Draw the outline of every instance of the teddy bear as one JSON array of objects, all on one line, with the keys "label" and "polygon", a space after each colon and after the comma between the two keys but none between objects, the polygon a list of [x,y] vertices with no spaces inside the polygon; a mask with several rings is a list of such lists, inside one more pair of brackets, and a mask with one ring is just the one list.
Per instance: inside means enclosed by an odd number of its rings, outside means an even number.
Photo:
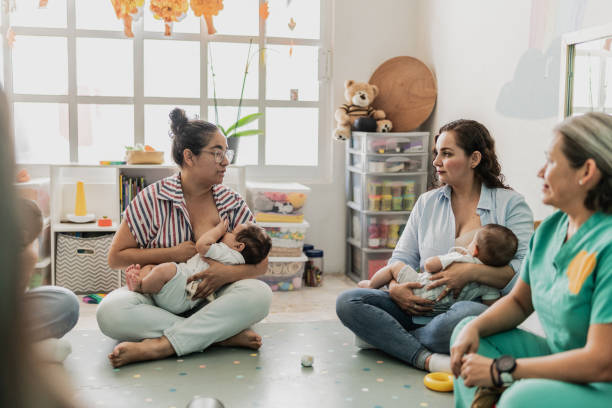
[{"label": "teddy bear", "polygon": [[374,109],[371,105],[374,100],[379,93],[379,89],[376,85],[372,85],[364,82],[356,82],[348,79],[345,83],[345,98],[348,103],[343,105],[337,109],[334,116],[337,122],[337,126],[333,133],[336,140],[346,140],[350,137],[351,129],[356,119],[362,117],[369,117],[376,120],[376,130],[379,132],[389,132],[392,128],[392,123],[386,119],[386,115],[384,111]]}]

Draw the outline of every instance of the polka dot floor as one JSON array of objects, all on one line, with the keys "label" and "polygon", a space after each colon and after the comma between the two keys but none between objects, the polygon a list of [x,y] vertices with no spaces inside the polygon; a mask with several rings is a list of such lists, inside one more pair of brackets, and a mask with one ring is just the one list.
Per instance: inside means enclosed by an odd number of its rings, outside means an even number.
[{"label": "polka dot floor", "polygon": [[[74,350],[64,364],[77,390],[77,397],[89,407],[185,407],[194,396],[217,397],[227,408],[260,407],[315,407],[319,408],[354,407],[382,408],[399,407],[449,407],[453,406],[452,393],[439,393],[426,389],[423,384],[424,373],[408,367],[402,363],[376,350],[359,350],[353,344],[353,335],[337,321],[297,323],[262,323],[253,328],[263,336],[263,346],[257,352],[245,349],[213,347],[201,353],[130,365],[117,369],[111,368],[106,356],[117,343],[95,330],[77,330],[66,335]],[[314,356],[313,367],[302,367],[300,362],[303,355]]]}]

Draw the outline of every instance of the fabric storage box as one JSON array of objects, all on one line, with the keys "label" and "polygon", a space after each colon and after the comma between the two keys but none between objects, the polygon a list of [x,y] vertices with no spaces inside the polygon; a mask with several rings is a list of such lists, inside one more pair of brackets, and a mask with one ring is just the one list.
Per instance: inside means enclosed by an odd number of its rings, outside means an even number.
[{"label": "fabric storage box", "polygon": [[71,290],[76,293],[88,293],[109,292],[120,287],[120,272],[112,269],[108,266],[107,257],[114,234],[107,234],[91,237],[81,237],[60,233],[57,237],[55,276],[55,284]]},{"label": "fabric storage box", "polygon": [[270,257],[268,260],[268,270],[266,274],[257,278],[265,282],[271,287],[272,291],[290,291],[300,289],[302,286],[302,280],[305,264],[308,259],[303,253],[300,257]]},{"label": "fabric storage box", "polygon": [[272,247],[269,254],[270,257],[298,257],[302,255],[305,233],[309,226],[308,222],[304,221],[301,223],[258,223],[258,225],[264,228],[267,234],[272,239]]},{"label": "fabric storage box", "polygon": [[298,183],[272,183],[246,182],[248,205],[254,213],[257,222],[284,222],[299,223],[303,222],[303,210],[310,188]]}]

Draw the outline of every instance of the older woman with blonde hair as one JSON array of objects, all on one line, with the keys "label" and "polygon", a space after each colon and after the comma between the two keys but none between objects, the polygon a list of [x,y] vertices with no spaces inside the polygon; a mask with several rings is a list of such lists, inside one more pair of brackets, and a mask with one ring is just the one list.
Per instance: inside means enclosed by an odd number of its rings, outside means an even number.
[{"label": "older woman with blonde hair", "polygon": [[[477,318],[467,318],[458,325],[451,340],[451,366],[456,377],[455,406],[466,407],[472,403],[477,385],[476,400],[485,395],[502,393],[497,407],[540,407],[544,400],[547,407],[609,407],[612,396],[612,244],[612,116],[601,113],[590,113],[581,116],[569,118],[556,127],[545,164],[537,175],[543,180],[543,202],[559,210],[543,221],[532,238],[518,282],[509,294]],[[515,328],[535,310],[546,334],[544,338]]]}]

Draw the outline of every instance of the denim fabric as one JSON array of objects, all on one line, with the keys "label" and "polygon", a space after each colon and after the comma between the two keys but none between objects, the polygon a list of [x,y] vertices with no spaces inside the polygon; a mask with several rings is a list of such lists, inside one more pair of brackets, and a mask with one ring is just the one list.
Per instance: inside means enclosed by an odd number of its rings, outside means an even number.
[{"label": "denim fabric", "polygon": [[449,343],[453,329],[464,317],[478,315],[487,308],[481,303],[467,301],[461,301],[452,305],[448,312],[435,316],[427,325],[421,325],[414,323],[412,316],[401,310],[386,291],[375,289],[353,289],[343,293],[337,298],[336,307],[336,312],[342,323],[360,338],[375,347],[409,364],[414,366],[418,356],[424,352],[449,353]]},{"label": "denim fabric", "polygon": [[26,322],[26,328],[31,332],[32,340],[37,341],[43,340],[49,338],[61,338],[76,325],[79,317],[79,301],[76,295],[69,290],[62,287],[54,286],[42,286],[28,291],[25,293],[24,297],[27,309]]}]

